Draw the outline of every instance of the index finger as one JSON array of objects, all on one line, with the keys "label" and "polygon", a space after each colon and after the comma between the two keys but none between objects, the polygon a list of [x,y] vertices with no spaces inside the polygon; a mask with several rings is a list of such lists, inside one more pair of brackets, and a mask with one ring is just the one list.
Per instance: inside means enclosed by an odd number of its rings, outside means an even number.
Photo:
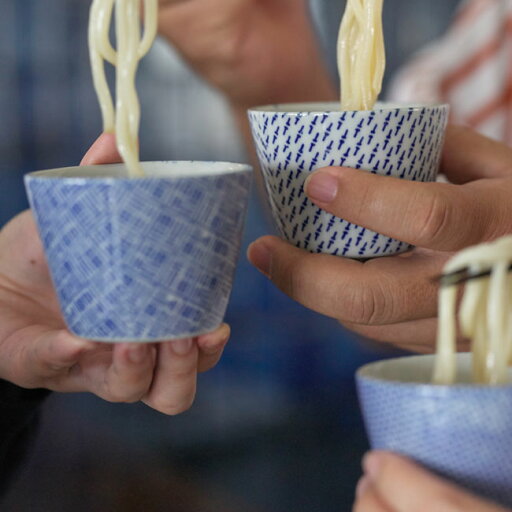
[{"label": "index finger", "polygon": [[107,133],[103,133],[96,140],[84,156],[80,164],[81,166],[105,164],[118,163],[122,161],[122,159],[118,152],[116,145],[116,139],[114,134]]}]

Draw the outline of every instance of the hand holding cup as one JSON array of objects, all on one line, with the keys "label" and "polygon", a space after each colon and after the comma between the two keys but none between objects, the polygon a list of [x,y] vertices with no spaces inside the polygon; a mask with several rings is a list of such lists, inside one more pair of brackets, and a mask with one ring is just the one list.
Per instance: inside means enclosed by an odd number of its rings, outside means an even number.
[{"label": "hand holding cup", "polygon": [[[189,408],[195,396],[197,372],[205,371],[216,365],[229,338],[229,327],[223,324],[216,331],[197,337],[156,344],[122,344],[112,345],[92,342],[69,333],[62,317],[32,213],[26,211],[11,221],[0,233],[0,302],[2,306],[2,321],[0,325],[0,377],[26,388],[43,388],[63,392],[91,392],[106,400],[116,402],[131,402],[142,401],[151,407],[166,414],[176,414]],[[103,135],[90,150],[83,163],[88,165],[120,161],[112,136]]]},{"label": "hand holding cup", "polygon": [[[419,183],[379,176],[347,168],[318,169],[306,186],[306,192],[311,200],[324,210],[354,223],[415,245],[416,249],[403,255],[374,259],[363,262],[303,251],[275,237],[263,237],[249,248],[249,259],[283,291],[309,308],[336,319],[353,331],[363,336],[419,352],[433,352],[437,321],[437,285],[431,278],[440,274],[445,263],[455,251],[480,242],[491,240],[512,232],[512,149],[461,127],[449,126],[441,163],[441,170],[451,183]],[[322,178],[326,175],[337,183],[337,193],[331,202],[317,202],[308,188],[316,177]],[[462,337],[459,345],[465,346]]]}]

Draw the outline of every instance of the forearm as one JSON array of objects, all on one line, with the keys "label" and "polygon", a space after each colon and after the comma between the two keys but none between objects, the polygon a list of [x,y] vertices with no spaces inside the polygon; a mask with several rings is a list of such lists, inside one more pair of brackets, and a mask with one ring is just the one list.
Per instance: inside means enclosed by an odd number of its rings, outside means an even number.
[{"label": "forearm", "polygon": [[231,105],[248,147],[252,147],[245,111],[251,107],[273,103],[323,101],[329,101],[338,99],[338,91],[328,70],[322,50],[314,30],[306,0],[282,0],[276,1],[246,0],[242,1],[222,0],[196,0],[192,2],[178,2],[171,0],[160,0],[159,33],[172,44],[190,66],[204,79],[224,94]]}]

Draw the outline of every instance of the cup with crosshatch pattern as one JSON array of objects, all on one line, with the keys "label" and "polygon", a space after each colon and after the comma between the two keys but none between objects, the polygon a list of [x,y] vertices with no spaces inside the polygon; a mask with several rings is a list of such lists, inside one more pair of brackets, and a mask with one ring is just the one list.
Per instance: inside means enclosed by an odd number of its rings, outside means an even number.
[{"label": "cup with crosshatch pattern", "polygon": [[[412,356],[370,363],[359,370],[356,377],[359,398],[370,443],[373,449],[391,451],[407,456],[440,475],[482,496],[512,508],[512,384],[499,386],[486,386],[473,384],[471,377],[471,354],[457,354],[458,376],[457,384],[449,386],[431,384],[435,356]],[[512,383],[512,368],[509,379]]]},{"label": "cup with crosshatch pattern", "polygon": [[313,103],[309,104],[287,104],[253,108],[248,114],[273,216],[279,231],[284,238],[298,247],[309,251],[362,259],[393,255],[409,250],[411,245],[350,223],[321,210],[306,197],[303,186],[308,175],[318,168],[330,166],[348,166],[381,175],[416,181],[435,181],[438,173],[449,109],[448,105],[430,105],[402,106],[384,103],[378,104],[373,111],[340,111],[338,104]]},{"label": "cup with crosshatch pattern", "polygon": [[147,176],[141,178],[128,178],[124,164],[68,168],[30,173],[24,179],[63,315],[69,329],[78,336],[92,340],[112,342],[146,342],[169,340],[195,336],[214,330],[221,324],[228,302],[240,248],[253,170],[247,165],[216,162],[153,162],[141,164]]}]

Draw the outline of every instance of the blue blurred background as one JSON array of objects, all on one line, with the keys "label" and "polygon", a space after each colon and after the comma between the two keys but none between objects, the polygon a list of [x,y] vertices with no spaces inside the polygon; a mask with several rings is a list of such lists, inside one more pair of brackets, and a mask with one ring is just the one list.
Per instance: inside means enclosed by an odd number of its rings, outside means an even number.
[{"label": "blue blurred background", "polygon": [[[233,328],[232,339],[218,368],[200,377],[197,401],[190,412],[175,418],[167,418],[141,405],[110,405],[88,395],[53,395],[46,403],[36,444],[21,474],[0,508],[7,511],[129,510],[212,511],[349,511],[360,470],[360,459],[367,447],[352,380],[356,368],[368,361],[392,355],[392,351],[353,337],[335,322],[303,309],[275,289],[242,256],[227,317]],[[89,2],[84,0],[0,0],[0,225],[27,206],[22,181],[24,172],[76,164],[100,131],[100,117],[90,78],[86,40]],[[166,43],[159,41],[141,67],[138,82],[142,106],[141,146],[143,159],[196,159],[240,161],[248,160],[224,100],[190,71]],[[388,59],[387,82],[412,53],[445,31],[459,0],[385,0],[385,27]],[[335,41],[344,4],[343,0],[311,0],[311,11],[334,76],[335,72]],[[274,230],[256,195],[252,198],[243,249],[255,238]]]}]

